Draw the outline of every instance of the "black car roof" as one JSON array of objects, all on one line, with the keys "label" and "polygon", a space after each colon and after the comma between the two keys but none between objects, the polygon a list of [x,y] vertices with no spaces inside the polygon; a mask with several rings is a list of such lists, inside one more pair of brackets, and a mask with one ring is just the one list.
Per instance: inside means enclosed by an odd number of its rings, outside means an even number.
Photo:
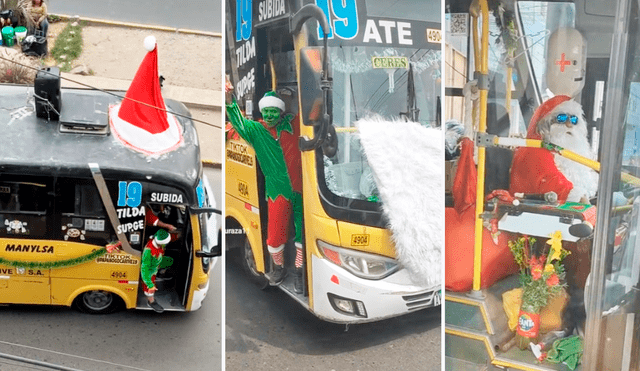
[{"label": "black car roof", "polygon": [[[176,116],[183,129],[183,143],[174,151],[157,156],[148,156],[126,147],[113,134],[101,135],[82,133],[62,133],[59,122],[36,117],[33,87],[0,84],[0,130],[2,141],[0,145],[0,176],[4,173],[62,176],[91,177],[88,163],[98,163],[105,177],[154,182],[181,188],[191,195],[200,178],[202,170],[197,133],[190,118]],[[68,107],[81,103],[79,97],[97,102],[102,108],[119,103],[121,98],[99,91],[63,88],[61,98],[61,114]],[[165,103],[168,110],[191,117],[189,111],[182,103],[167,99]],[[102,120],[108,120],[108,113],[96,110],[95,114]]]}]

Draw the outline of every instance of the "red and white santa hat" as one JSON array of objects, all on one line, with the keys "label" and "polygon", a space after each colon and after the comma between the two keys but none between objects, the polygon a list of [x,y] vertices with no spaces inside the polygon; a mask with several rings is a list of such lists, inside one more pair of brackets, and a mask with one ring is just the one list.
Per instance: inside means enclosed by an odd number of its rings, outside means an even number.
[{"label": "red and white santa hat", "polygon": [[542,139],[540,135],[537,131],[537,124],[550,114],[564,113],[573,114],[579,117],[581,117],[583,113],[580,104],[567,95],[558,95],[549,99],[538,107],[531,118],[527,133],[527,139]]},{"label": "red and white santa hat", "polygon": [[158,74],[158,69],[156,39],[152,36],[148,36],[144,41],[145,48],[148,52],[142,62],[123,100],[120,104],[110,107],[109,111],[110,125],[115,136],[127,146],[140,152],[151,155],[156,155],[171,151],[178,147],[183,142],[182,129],[174,115],[167,112],[161,92]]}]

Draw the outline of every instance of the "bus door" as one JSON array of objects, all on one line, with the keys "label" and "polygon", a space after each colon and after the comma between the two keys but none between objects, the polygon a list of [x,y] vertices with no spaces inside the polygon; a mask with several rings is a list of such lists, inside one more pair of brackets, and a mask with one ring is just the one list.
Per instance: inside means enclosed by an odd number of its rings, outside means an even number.
[{"label": "bus door", "polygon": [[[640,177],[640,115],[638,109],[640,102],[640,76],[638,67],[640,40],[640,30],[637,15],[640,9],[637,1],[620,0],[616,12],[610,54],[610,62],[603,117],[601,164],[598,201],[598,211],[590,275],[585,289],[586,329],[583,361],[589,370],[638,370],[640,366],[640,241],[638,234],[640,223],[640,183],[624,181],[630,176]],[[600,10],[609,12],[616,8],[610,6]]]},{"label": "bus door", "polygon": [[51,219],[52,211],[51,196],[53,188],[52,178],[27,176],[3,176],[0,182],[0,222],[2,226],[0,230],[0,303],[31,304],[50,304],[50,287],[49,280],[50,270],[36,267],[29,267],[28,264],[20,265],[19,262],[41,261],[50,261],[55,260],[55,243],[50,242]]},{"label": "bus door", "polygon": [[[163,260],[156,276],[156,283],[158,287],[158,291],[155,296],[164,309],[185,310],[189,284],[193,268],[193,239],[192,224],[188,210],[188,202],[185,194],[178,189],[145,182],[142,186],[142,204],[145,209],[145,226],[142,232],[141,250],[153,237],[160,227],[149,224],[151,214],[159,220],[175,227],[175,231],[171,232],[172,240],[165,248]],[[140,287],[138,291],[138,305],[147,308],[146,299]]]}]

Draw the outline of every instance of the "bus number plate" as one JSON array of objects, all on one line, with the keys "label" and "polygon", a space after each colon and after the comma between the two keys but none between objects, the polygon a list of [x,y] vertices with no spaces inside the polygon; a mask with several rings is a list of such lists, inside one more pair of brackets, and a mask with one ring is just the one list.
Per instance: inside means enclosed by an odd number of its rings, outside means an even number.
[{"label": "bus number plate", "polygon": [[437,29],[433,29],[427,28],[427,41],[431,43],[435,43],[440,44],[442,39],[441,30]]},{"label": "bus number plate", "polygon": [[241,197],[243,197],[247,199],[249,198],[249,184],[241,180],[238,180],[238,191]]},{"label": "bus number plate", "polygon": [[127,278],[127,276],[126,272],[118,271],[112,271],[111,276],[113,278],[120,279]]},{"label": "bus number plate", "polygon": [[354,246],[368,246],[369,244],[369,235],[367,234],[353,234],[351,240],[351,245]]}]

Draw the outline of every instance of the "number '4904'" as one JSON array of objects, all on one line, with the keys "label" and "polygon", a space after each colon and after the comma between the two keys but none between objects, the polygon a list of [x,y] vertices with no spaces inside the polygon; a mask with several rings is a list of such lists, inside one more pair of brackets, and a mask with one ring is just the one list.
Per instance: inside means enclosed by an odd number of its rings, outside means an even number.
[{"label": "number '4904'", "polygon": [[[331,40],[334,36],[334,30],[337,37],[343,39],[352,39],[356,37],[359,29],[358,18],[358,12],[356,0],[316,0],[317,6],[321,8],[329,21],[330,29],[328,30],[329,38]],[[318,24],[318,39],[323,39],[323,34],[321,26]]]}]

